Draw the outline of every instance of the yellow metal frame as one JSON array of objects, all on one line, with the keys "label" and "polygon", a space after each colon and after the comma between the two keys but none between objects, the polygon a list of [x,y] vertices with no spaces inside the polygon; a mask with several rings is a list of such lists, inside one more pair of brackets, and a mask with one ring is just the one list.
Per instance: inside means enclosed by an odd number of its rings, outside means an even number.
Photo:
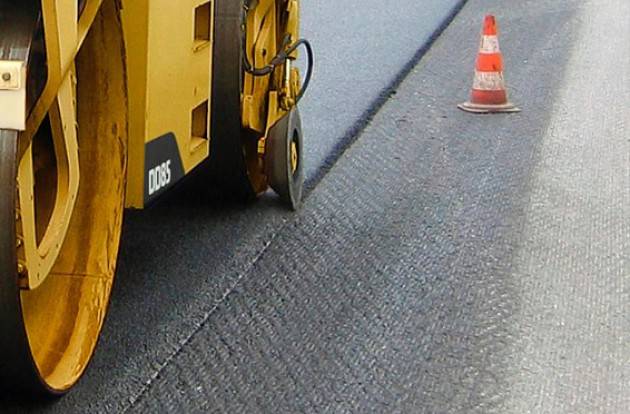
[{"label": "yellow metal frame", "polygon": [[[145,153],[146,144],[170,132],[175,136],[185,175],[209,156],[211,80],[214,0],[122,0],[121,16],[125,35],[129,110],[129,155],[126,191],[126,207],[144,208]],[[41,285],[52,268],[63,244],[76,201],[80,179],[78,160],[75,59],[101,6],[102,0],[88,0],[80,19],[75,18],[78,14],[76,1],[42,0],[48,59],[48,80],[43,92],[27,120],[26,127],[20,138],[19,193],[19,249],[21,282],[24,288],[33,289]],[[293,107],[299,86],[299,75],[289,60],[269,76],[257,77],[245,72],[242,99],[242,126],[258,138],[250,152],[248,145],[244,148],[255,188],[260,192],[267,188],[264,167],[265,138],[272,126]],[[246,16],[246,54],[255,67],[267,66],[284,45],[284,39],[288,34],[288,43],[294,43],[299,37],[299,0],[259,0]],[[50,115],[59,179],[55,207],[44,236],[38,241],[34,194],[35,187],[32,139],[47,115]],[[206,136],[193,136],[193,111],[203,105],[207,103],[205,116]],[[207,8],[208,39],[200,40],[196,35],[196,13],[204,4]]]},{"label": "yellow metal frame", "polygon": [[100,8],[102,0],[88,0],[85,9],[78,21],[76,17],[78,13],[76,1],[58,0],[42,0],[42,11],[46,36],[46,45],[48,56],[48,81],[42,94],[28,118],[26,125],[26,131],[22,134],[21,143],[21,149],[25,150],[47,114],[72,69],[77,55]]},{"label": "yellow metal frame", "polygon": [[[205,102],[209,102],[211,93],[212,44],[214,0],[123,0],[122,16],[127,48],[128,78],[130,113],[129,173],[126,199],[127,207],[144,208],[145,156],[145,145],[169,132],[175,135],[184,170],[186,174],[209,156],[210,119],[209,104],[206,118],[207,126],[206,137],[192,136],[192,112]],[[208,18],[210,39],[203,41],[195,37],[195,10],[207,4],[211,14]]]},{"label": "yellow metal frame", "polygon": [[[209,141],[212,135],[210,113],[206,114],[207,130],[205,137],[192,136],[192,111],[211,98],[213,41],[211,35],[206,43],[195,39],[195,9],[209,3],[209,10],[214,11],[214,1],[198,0],[123,0],[122,14],[127,50],[130,116],[129,173],[127,184],[126,207],[143,208],[145,204],[145,153],[147,144],[169,133],[174,133],[185,175],[209,157]],[[294,105],[300,82],[298,72],[288,60],[286,66],[280,67],[271,75],[264,77],[255,77],[248,73],[244,74],[242,102],[242,126],[259,140],[244,144],[250,178],[257,193],[267,190],[267,181],[263,171],[265,139],[271,129]],[[280,50],[284,36],[288,34],[290,44],[299,38],[299,0],[259,0],[246,14],[246,48],[249,60],[257,67],[266,66]],[[296,51],[290,59],[298,57]],[[210,24],[214,19],[210,15]]]},{"label": "yellow metal frame", "polygon": [[[41,0],[47,59],[47,82],[25,123],[25,130],[19,133],[16,220],[17,272],[20,276],[19,309],[14,309],[26,332],[32,365],[44,388],[55,393],[64,392],[74,385],[86,368],[97,342],[107,308],[115,271],[124,207],[144,208],[145,153],[147,144],[167,134],[174,135],[185,175],[209,156],[213,42],[214,0],[88,0],[79,18],[77,0]],[[294,104],[299,85],[299,74],[288,61],[267,77],[244,76],[242,115],[244,129],[249,130],[248,141],[242,145],[249,164],[257,173],[255,186],[260,192],[268,187],[264,174],[264,141],[270,129]],[[246,47],[255,66],[264,66],[285,46],[280,39],[289,33],[291,43],[298,39],[298,0],[259,0],[247,15]],[[38,217],[38,192],[42,187],[37,175],[38,161],[37,147],[43,134],[49,134],[45,122],[50,124],[51,157],[56,177],[43,185],[52,197],[44,218]],[[297,147],[292,147],[292,167],[297,168]],[[199,108],[205,108],[206,113],[199,115]]]},{"label": "yellow metal frame", "polygon": [[[86,368],[97,342],[107,308],[114,275],[122,224],[127,145],[127,105],[123,39],[116,0],[88,0],[81,19],[77,19],[77,2],[65,0],[42,0],[43,21],[47,47],[48,79],[44,91],[27,120],[27,129],[19,135],[21,154],[18,176],[17,235],[18,271],[21,275],[20,308],[34,366],[45,387],[55,393],[64,392],[74,385]],[[47,116],[50,121],[56,168],[56,200],[42,236],[35,210],[36,196],[34,140]]]},{"label": "yellow metal frame", "polygon": [[[264,77],[256,77],[249,73],[245,74],[242,118],[244,127],[266,136],[270,128],[289,111],[295,106],[295,98],[299,90],[299,72],[291,66],[291,60],[298,58],[295,50],[283,67],[278,68],[272,75]],[[299,39],[299,0],[260,0],[255,8],[249,11],[247,18],[247,30],[246,51],[249,60],[256,67],[265,67],[280,51],[287,36],[287,44],[292,44]]]},{"label": "yellow metal frame", "polygon": [[[18,171],[19,205],[17,210],[19,258],[18,271],[21,277],[20,282],[24,288],[34,289],[42,284],[54,265],[66,236],[77,196],[80,178],[78,159],[76,103],[76,79],[74,75],[74,61],[101,4],[101,0],[89,0],[81,20],[77,19],[77,1],[49,0],[42,0],[42,11],[44,19],[48,60],[48,80],[42,95],[36,104],[26,123],[26,129],[20,136],[20,154],[22,155]],[[38,242],[34,191],[35,185],[32,140],[47,114],[50,115],[59,178],[55,205],[43,237]]]},{"label": "yellow metal frame", "polygon": [[[242,120],[243,128],[250,130],[257,138],[255,153],[246,153],[251,179],[257,192],[265,192],[268,187],[268,180],[264,171],[266,140],[272,127],[296,105],[296,99],[300,86],[299,70],[292,67],[292,61],[298,57],[296,50],[285,63],[268,76],[260,77],[246,72],[244,78],[244,91],[242,99]],[[299,39],[299,17],[300,9],[298,0],[259,0],[254,8],[249,10],[246,19],[246,51],[248,59],[255,68],[266,67],[281,50],[281,48],[294,43]]]}]

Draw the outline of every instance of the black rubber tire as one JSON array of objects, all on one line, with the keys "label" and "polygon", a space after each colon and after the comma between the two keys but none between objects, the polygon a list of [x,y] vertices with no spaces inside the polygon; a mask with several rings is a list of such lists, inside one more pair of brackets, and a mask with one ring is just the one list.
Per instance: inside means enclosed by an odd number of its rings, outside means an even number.
[{"label": "black rubber tire", "polygon": [[16,227],[15,214],[16,198],[17,148],[18,132],[0,130],[0,195],[0,246],[0,385],[5,390],[20,392],[28,391],[33,393],[39,398],[56,394],[53,390],[47,389],[39,378],[35,364],[29,351],[30,347],[23,321],[18,283],[16,249]]},{"label": "black rubber tire", "polygon": [[210,179],[220,186],[223,191],[243,201],[250,201],[257,196],[250,180],[243,146],[247,137],[242,128],[241,112],[241,97],[244,73],[243,62],[243,43],[245,34],[243,25],[246,0],[217,0],[215,8],[212,95],[211,109],[212,129],[211,151],[207,171]]},{"label": "black rubber tire", "polygon": [[[286,206],[295,211],[299,209],[302,200],[304,183],[303,152],[303,137],[301,120],[298,108],[294,108],[272,128],[266,142],[265,161],[266,172],[272,188],[280,197]],[[293,142],[297,147],[297,167],[294,172],[291,159]]]}]

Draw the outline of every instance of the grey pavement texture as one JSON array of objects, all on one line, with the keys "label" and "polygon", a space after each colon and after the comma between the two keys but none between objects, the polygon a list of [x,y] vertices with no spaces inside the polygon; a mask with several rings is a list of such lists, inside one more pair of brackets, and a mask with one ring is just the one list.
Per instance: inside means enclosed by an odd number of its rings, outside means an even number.
[{"label": "grey pavement texture", "polygon": [[[51,406],[25,407],[3,400],[6,411],[81,412],[272,413],[627,413],[630,406],[630,167],[630,48],[630,4],[624,0],[527,0],[506,4],[500,0],[471,0],[308,198],[301,213],[282,212],[271,195],[252,207],[227,206],[211,195],[200,198],[200,183],[192,182],[153,210],[128,216],[117,283],[104,338],[88,376],[71,395]],[[498,14],[512,97],[525,111],[515,115],[476,116],[457,111],[456,104],[467,97],[482,18],[488,10]]]},{"label": "grey pavement texture", "polygon": [[444,24],[450,21],[451,14],[457,11],[465,0],[398,0],[394,2],[379,0],[302,0],[303,35],[311,41],[316,51],[315,77],[308,94],[301,103],[306,143],[305,175],[309,181],[318,181],[321,173],[334,163],[339,153],[364,125],[366,120],[388,95],[391,89],[408,70],[409,64],[414,62]]}]

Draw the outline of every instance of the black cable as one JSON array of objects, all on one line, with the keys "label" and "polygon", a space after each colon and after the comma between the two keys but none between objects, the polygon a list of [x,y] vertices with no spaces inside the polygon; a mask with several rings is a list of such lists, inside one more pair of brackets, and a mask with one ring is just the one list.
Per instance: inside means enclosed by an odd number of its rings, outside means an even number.
[{"label": "black cable", "polygon": [[308,40],[304,39],[300,39],[292,48],[294,49],[288,53],[291,54],[301,46],[304,46],[307,56],[307,71],[300,91],[296,97],[296,106],[305,94],[311,82],[314,68],[314,54],[312,46]]},{"label": "black cable", "polygon": [[310,84],[312,78],[314,66],[314,55],[312,46],[309,41],[305,39],[301,39],[288,47],[289,36],[287,36],[284,41],[283,50],[275,56],[267,66],[260,68],[255,68],[250,62],[247,56],[247,53],[243,53],[243,61],[245,71],[256,77],[260,77],[269,75],[273,73],[277,67],[283,64],[288,60],[290,55],[302,46],[305,48],[307,55],[307,72],[301,89],[296,98],[296,105],[302,98],[306,92]]},{"label": "black cable", "polygon": [[284,49],[275,56],[267,66],[260,68],[255,68],[250,62],[247,55],[246,50],[244,44],[243,59],[244,67],[245,71],[249,73],[254,76],[259,77],[266,76],[270,74],[274,71],[276,67],[284,63],[287,58],[289,54],[286,52],[286,48],[289,44],[290,39],[290,35],[286,35],[284,40],[281,49]]}]

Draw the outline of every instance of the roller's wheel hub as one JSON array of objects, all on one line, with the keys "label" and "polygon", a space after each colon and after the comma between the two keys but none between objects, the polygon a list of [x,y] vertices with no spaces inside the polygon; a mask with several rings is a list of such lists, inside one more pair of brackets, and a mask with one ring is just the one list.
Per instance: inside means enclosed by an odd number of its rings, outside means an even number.
[{"label": "roller's wheel hub", "polygon": [[294,174],[297,172],[299,164],[299,154],[298,145],[297,143],[294,139],[291,143],[291,173]]}]

